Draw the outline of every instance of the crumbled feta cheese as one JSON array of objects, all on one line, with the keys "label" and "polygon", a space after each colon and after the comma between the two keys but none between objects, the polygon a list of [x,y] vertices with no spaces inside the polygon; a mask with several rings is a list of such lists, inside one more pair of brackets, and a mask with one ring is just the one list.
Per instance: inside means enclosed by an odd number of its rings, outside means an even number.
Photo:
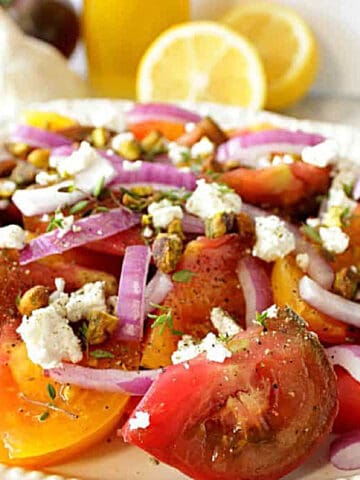
[{"label": "crumbled feta cheese", "polygon": [[80,342],[69,325],[67,319],[60,315],[56,310],[52,304],[47,307],[34,310],[29,317],[24,316],[21,324],[17,330],[26,346],[28,355],[31,361],[45,369],[59,367],[62,360],[68,360],[74,363],[79,362],[82,358],[82,354]]},{"label": "crumbled feta cheese", "polygon": [[50,166],[56,169],[61,177],[64,178],[74,175],[85,170],[92,164],[98,160],[99,154],[96,149],[92,147],[88,142],[82,141],[79,148],[73,152],[70,156],[66,157],[62,157],[50,156],[50,160],[49,162]]},{"label": "crumbled feta cheese", "polygon": [[255,217],[256,241],[252,254],[268,262],[274,261],[278,258],[282,258],[295,249],[295,237],[286,227],[286,223],[277,216],[272,215],[268,216],[260,217]]},{"label": "crumbled feta cheese", "polygon": [[58,238],[62,238],[69,232],[73,230],[74,219],[74,215],[64,216],[62,212],[56,212],[55,215],[55,221],[59,221],[58,226],[57,236]]},{"label": "crumbled feta cheese", "polygon": [[339,156],[339,149],[337,144],[334,140],[328,139],[314,146],[309,146],[304,148],[301,155],[303,162],[319,167],[325,167],[336,162]]},{"label": "crumbled feta cheese", "polygon": [[10,180],[5,179],[1,179],[0,182],[0,196],[3,197],[10,197],[15,191],[17,187],[16,183]]},{"label": "crumbled feta cheese", "polygon": [[136,139],[132,132],[124,132],[116,135],[112,138],[111,144],[112,148],[116,151],[120,150],[122,145],[126,142],[130,142]]},{"label": "crumbled feta cheese", "polygon": [[43,216],[42,214],[41,221],[42,222],[49,222],[50,220],[50,215],[48,214],[44,214]]},{"label": "crumbled feta cheese", "polygon": [[141,169],[143,162],[140,160],[133,161],[125,160],[124,160],[122,164],[122,167],[124,171],[130,171],[128,172],[137,171]]},{"label": "crumbled feta cheese", "polygon": [[296,255],[296,263],[297,265],[302,271],[307,272],[309,266],[310,260],[309,255],[306,253],[300,253]]},{"label": "crumbled feta cheese", "polygon": [[313,228],[318,228],[316,227],[320,226],[320,219],[315,217],[314,217],[307,218],[306,223],[306,224]]},{"label": "crumbled feta cheese", "polygon": [[205,220],[214,216],[218,213],[240,213],[242,205],[241,198],[231,189],[224,185],[215,182],[213,183],[207,183],[202,179],[197,181],[197,187],[186,203],[186,207],[187,211]]},{"label": "crumbled feta cheese", "polygon": [[164,199],[159,202],[155,202],[151,203],[148,207],[148,212],[152,217],[152,222],[155,228],[165,228],[175,219],[183,219],[183,212],[180,206],[174,205],[167,199]]},{"label": "crumbled feta cheese", "polygon": [[230,358],[232,354],[226,347],[224,343],[217,339],[213,333],[209,333],[200,343],[195,343],[194,339],[189,335],[184,335],[178,343],[178,349],[171,355],[172,363],[175,364],[186,362],[196,357],[200,354],[205,352],[208,360],[221,363],[227,358]]},{"label": "crumbled feta cheese", "polygon": [[320,227],[319,232],[322,241],[323,247],[327,250],[332,253],[339,254],[344,252],[348,248],[349,244],[349,236],[338,227],[334,226],[335,227]]},{"label": "crumbled feta cheese", "polygon": [[36,175],[35,180],[35,182],[41,186],[45,186],[53,184],[58,182],[60,178],[58,174],[56,173],[49,173],[45,171],[41,171]]},{"label": "crumbled feta cheese", "polygon": [[202,350],[206,352],[206,358],[210,361],[221,363],[223,363],[226,358],[230,358],[232,355],[231,351],[227,349],[223,342],[219,341],[216,336],[212,333],[208,333],[206,337],[202,340],[200,346]]},{"label": "crumbled feta cheese", "polygon": [[273,157],[272,164],[274,166],[284,164],[290,164],[294,163],[294,160],[292,156],[288,154],[283,154],[285,155],[276,155]]},{"label": "crumbled feta cheese", "polygon": [[322,216],[322,223],[326,226],[336,226],[340,227],[342,223],[342,214],[346,211],[350,214],[354,211],[357,206],[357,202],[347,196],[344,190],[344,185],[352,185],[355,181],[357,177],[353,171],[349,170],[350,171],[340,171],[334,178],[328,193],[328,198],[326,202],[326,210]]},{"label": "crumbled feta cheese", "polygon": [[196,123],[192,122],[189,122],[185,124],[185,132],[188,133],[192,132],[195,128],[196,127]]},{"label": "crumbled feta cheese", "polygon": [[81,289],[71,293],[66,308],[66,316],[71,322],[75,322],[87,316],[90,310],[107,311],[105,292],[105,282],[101,281],[97,281],[97,282],[85,284]]},{"label": "crumbled feta cheese", "polygon": [[168,145],[168,155],[171,160],[173,164],[177,165],[187,161],[190,157],[190,150],[188,147],[180,145],[175,142],[170,142]]},{"label": "crumbled feta cheese", "polygon": [[143,232],[143,237],[146,238],[151,238],[153,236],[154,232],[149,226],[146,226],[143,231],[142,234]]},{"label": "crumbled feta cheese", "polygon": [[220,335],[230,337],[237,334],[242,330],[241,328],[230,315],[227,314],[221,307],[216,307],[211,309],[211,316],[210,318],[213,325],[216,329]]},{"label": "crumbled feta cheese", "polygon": [[65,282],[64,278],[58,277],[56,277],[54,283],[55,283],[56,291],[63,293],[65,289]]},{"label": "crumbled feta cheese", "polygon": [[9,225],[0,228],[0,248],[4,248],[15,249],[20,250],[24,248],[26,243],[26,233],[20,226],[16,225]]},{"label": "crumbled feta cheese", "polygon": [[215,146],[213,142],[211,142],[206,136],[201,138],[201,140],[194,144],[191,148],[191,157],[195,159],[198,158],[206,157],[213,154],[215,150]]},{"label": "crumbled feta cheese", "polygon": [[278,306],[275,304],[272,305],[262,312],[263,313],[267,312],[266,313],[266,317],[269,318],[277,318],[278,314]]},{"label": "crumbled feta cheese", "polygon": [[129,429],[131,430],[142,429],[146,429],[150,424],[150,416],[148,412],[136,411],[135,413],[135,417],[129,419]]},{"label": "crumbled feta cheese", "polygon": [[257,158],[257,167],[260,168],[266,168],[272,166],[272,158],[270,154],[266,154]]}]

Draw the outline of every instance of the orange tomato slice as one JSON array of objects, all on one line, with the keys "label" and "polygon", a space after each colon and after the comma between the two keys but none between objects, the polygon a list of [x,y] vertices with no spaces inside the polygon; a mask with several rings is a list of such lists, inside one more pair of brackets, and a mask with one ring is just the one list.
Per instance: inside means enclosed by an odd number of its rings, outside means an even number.
[{"label": "orange tomato slice", "polygon": [[[62,386],[44,375],[43,370],[28,359],[24,345],[20,344],[12,348],[8,365],[0,365],[0,386],[1,390],[0,405],[0,463],[11,464],[35,468],[60,462],[85,450],[91,445],[98,443],[117,426],[127,404],[129,396],[85,390],[74,386]],[[52,384],[56,392],[56,397],[51,399],[48,392],[48,384]],[[53,402],[54,405],[63,410],[57,411],[46,407],[47,402]],[[42,401],[45,405],[37,404]]]}]

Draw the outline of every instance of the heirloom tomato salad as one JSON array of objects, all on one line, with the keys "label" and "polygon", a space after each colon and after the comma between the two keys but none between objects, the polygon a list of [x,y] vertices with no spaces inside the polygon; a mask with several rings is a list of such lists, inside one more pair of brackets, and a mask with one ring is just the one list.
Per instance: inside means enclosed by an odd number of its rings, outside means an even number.
[{"label": "heirloom tomato salad", "polygon": [[81,454],[114,431],[126,442],[141,448],[158,460],[176,468],[194,480],[278,479],[300,465],[332,431],[337,434],[329,450],[330,460],[338,469],[360,468],[360,206],[360,172],[356,163],[340,157],[338,143],[317,133],[279,128],[271,124],[250,125],[245,129],[225,130],[217,120],[168,104],[136,104],[127,113],[123,132],[78,122],[55,112],[27,111],[3,141],[0,153],[0,271],[2,287],[0,293],[0,463],[39,469]]}]

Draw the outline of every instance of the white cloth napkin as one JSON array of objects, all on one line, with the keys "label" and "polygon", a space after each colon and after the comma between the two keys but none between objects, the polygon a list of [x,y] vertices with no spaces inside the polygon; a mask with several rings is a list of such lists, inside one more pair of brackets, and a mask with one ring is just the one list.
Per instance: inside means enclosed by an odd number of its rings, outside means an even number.
[{"label": "white cloth napkin", "polygon": [[0,10],[0,95],[1,101],[0,116],[7,116],[23,107],[28,102],[45,101],[58,98],[79,98],[91,96],[90,89],[86,82],[82,79],[69,68],[67,61],[55,48],[41,41],[25,35],[10,18],[1,7]]}]

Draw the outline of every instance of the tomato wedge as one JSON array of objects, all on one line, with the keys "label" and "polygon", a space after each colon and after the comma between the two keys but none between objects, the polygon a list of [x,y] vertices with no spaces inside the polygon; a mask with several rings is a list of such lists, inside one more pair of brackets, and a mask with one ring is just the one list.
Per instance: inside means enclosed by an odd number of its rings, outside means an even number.
[{"label": "tomato wedge", "polygon": [[227,345],[234,354],[222,363],[210,362],[203,354],[188,363],[188,369],[181,364],[169,367],[158,378],[132,414],[133,420],[137,412],[149,413],[149,427],[131,429],[129,420],[121,430],[124,440],[140,447],[158,459],[180,470],[196,480],[268,480],[280,478],[303,462],[331,429],[337,410],[337,396],[336,377],[323,349],[316,337],[308,333],[302,320],[290,309],[280,309],[277,319],[267,319],[265,330],[261,326],[251,328],[233,338]]},{"label": "tomato wedge", "polygon": [[339,407],[339,411],[334,424],[334,432],[339,433],[343,433],[358,429],[360,429],[360,383],[355,380],[346,370],[338,366],[335,366],[335,371],[337,376],[338,384]]}]

